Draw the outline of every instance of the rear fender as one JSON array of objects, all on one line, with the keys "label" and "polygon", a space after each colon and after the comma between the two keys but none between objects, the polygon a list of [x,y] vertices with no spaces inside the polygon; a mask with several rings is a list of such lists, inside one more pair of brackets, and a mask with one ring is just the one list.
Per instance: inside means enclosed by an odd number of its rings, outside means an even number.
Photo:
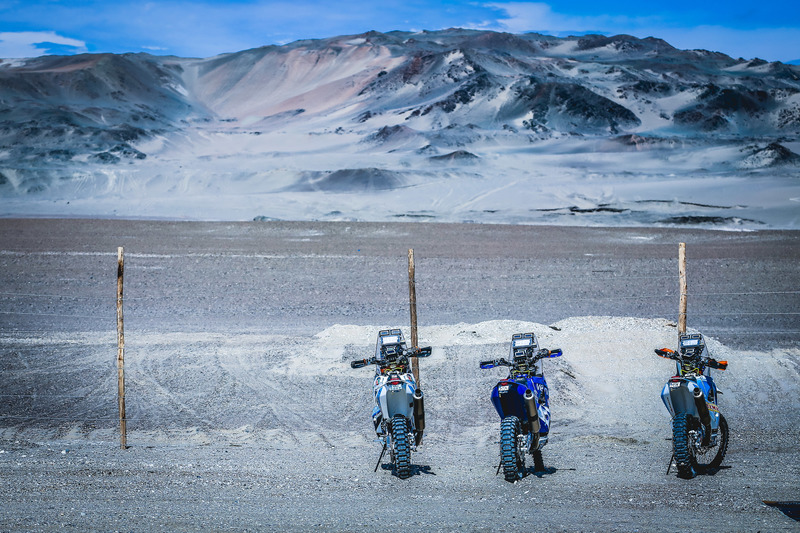
[{"label": "rear fender", "polygon": [[[708,401],[710,386],[702,376],[696,379],[698,380],[683,378],[679,381],[674,378],[666,384],[662,392],[662,400],[673,418],[678,413],[688,413],[697,418],[700,418],[694,398],[694,391],[699,388],[702,392],[709,412],[712,432],[719,427],[720,414],[715,402]],[[677,386],[670,386],[676,383],[680,384]]]},{"label": "rear fender", "polygon": [[376,399],[378,404],[385,419],[389,420],[396,415],[401,415],[413,421],[413,399],[414,389],[411,384],[405,382],[398,386],[398,390],[393,390],[389,384],[382,386],[376,394]]},{"label": "rear fender", "polygon": [[696,417],[699,417],[694,400],[693,391],[696,386],[686,385],[681,386],[670,390],[670,401],[675,412],[678,413],[689,413]]},{"label": "rear fender", "polygon": [[525,407],[524,394],[527,389],[525,385],[516,382],[512,380],[501,380],[492,390],[491,400],[500,418],[503,419],[509,416],[515,416],[521,421],[524,428],[528,427],[528,418],[527,411]]}]

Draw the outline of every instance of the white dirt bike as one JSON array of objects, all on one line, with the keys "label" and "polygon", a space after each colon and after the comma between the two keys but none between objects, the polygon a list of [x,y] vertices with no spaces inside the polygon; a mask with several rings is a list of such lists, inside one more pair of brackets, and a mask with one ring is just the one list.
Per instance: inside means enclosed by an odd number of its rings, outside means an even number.
[{"label": "white dirt bike", "polygon": [[411,475],[411,454],[421,444],[425,425],[423,394],[418,387],[409,367],[410,357],[428,357],[431,353],[431,347],[408,349],[400,329],[380,330],[377,341],[375,356],[369,359],[351,361],[351,368],[361,368],[370,364],[375,365],[375,373],[373,389],[376,404],[372,414],[376,433],[383,447],[374,471],[377,471],[388,448],[396,475],[403,480]]}]

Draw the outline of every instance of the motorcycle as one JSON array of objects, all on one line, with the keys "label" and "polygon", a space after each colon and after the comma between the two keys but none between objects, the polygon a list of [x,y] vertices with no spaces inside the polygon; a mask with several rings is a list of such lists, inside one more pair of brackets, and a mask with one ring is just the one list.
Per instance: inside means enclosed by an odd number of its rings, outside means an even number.
[{"label": "motorcycle", "polygon": [[502,366],[510,367],[508,377],[498,382],[492,390],[491,400],[501,419],[500,462],[497,469],[497,474],[503,467],[505,480],[512,482],[522,478],[525,471],[525,453],[533,455],[535,471],[544,471],[542,448],[547,444],[550,426],[549,391],[540,365],[537,369],[537,364],[541,359],[562,356],[561,349],[540,349],[535,333],[521,333],[512,335],[509,361],[504,358],[479,362],[481,370]]},{"label": "motorcycle", "polygon": [[375,373],[373,389],[376,404],[372,414],[374,427],[379,441],[384,445],[374,471],[377,471],[388,448],[397,477],[404,479],[411,475],[411,453],[416,451],[421,444],[425,426],[424,402],[422,393],[409,369],[410,358],[431,356],[431,347],[407,348],[401,329],[381,330],[378,334],[375,356],[368,359],[351,361],[351,368],[361,368],[368,365],[375,365]]},{"label": "motorcycle", "polygon": [[709,369],[726,370],[728,361],[718,361],[710,357],[702,334],[679,334],[679,352],[668,348],[656,349],[655,354],[676,361],[676,372],[663,387],[661,397],[672,418],[673,440],[672,438],[673,454],[667,470],[667,475],[674,461],[677,467],[679,477],[689,479],[719,467],[727,451],[729,433],[727,421],[718,408],[718,395],[723,393],[716,386]]}]

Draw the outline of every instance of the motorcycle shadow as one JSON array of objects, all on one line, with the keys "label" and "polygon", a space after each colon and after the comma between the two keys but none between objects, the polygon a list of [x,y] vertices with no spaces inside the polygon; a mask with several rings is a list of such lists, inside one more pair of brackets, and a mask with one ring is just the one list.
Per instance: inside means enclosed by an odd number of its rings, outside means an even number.
[{"label": "motorcycle shadow", "polygon": [[[436,475],[429,465],[416,465],[412,464],[411,467],[410,477],[423,474],[430,475]],[[393,476],[398,477],[397,473],[393,464],[389,463],[387,464],[382,464],[381,469],[385,471],[391,471]]]},{"label": "motorcycle shadow", "polygon": [[[687,479],[703,476],[714,476],[723,470],[727,470],[733,467],[729,465],[722,465],[717,467],[707,467],[709,468],[695,470],[694,474]],[[672,472],[672,470],[676,468],[674,464],[675,463],[671,463],[667,472],[669,476]],[[680,478],[680,473],[675,475]]]},{"label": "motorcycle shadow", "polygon": [[723,465],[718,467],[712,468],[708,468],[701,472],[698,472],[698,475],[709,476],[713,476],[722,470],[727,470],[733,468],[729,465]]},{"label": "motorcycle shadow", "polygon": [[527,467],[523,473],[523,478],[529,475],[533,475],[541,479],[546,476],[556,473],[558,469],[554,467],[547,467],[543,470],[536,470],[532,467]]}]

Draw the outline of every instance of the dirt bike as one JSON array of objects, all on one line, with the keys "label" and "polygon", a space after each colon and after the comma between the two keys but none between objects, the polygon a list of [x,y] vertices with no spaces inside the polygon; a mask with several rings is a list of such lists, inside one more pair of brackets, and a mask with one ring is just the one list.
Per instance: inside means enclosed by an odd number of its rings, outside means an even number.
[{"label": "dirt bike", "polygon": [[397,477],[404,479],[411,475],[411,454],[421,444],[425,425],[423,394],[409,369],[410,357],[428,357],[431,353],[431,347],[407,348],[401,329],[381,330],[377,339],[375,356],[369,359],[351,361],[351,368],[359,368],[369,365],[375,365],[375,374],[373,388],[376,405],[372,414],[374,427],[379,440],[384,445],[374,471],[377,471],[388,448]]},{"label": "dirt bike", "polygon": [[729,431],[725,417],[719,412],[717,400],[722,391],[718,390],[709,369],[726,370],[728,361],[718,361],[709,357],[702,334],[679,334],[679,352],[666,348],[654,350],[657,355],[676,361],[677,372],[664,387],[661,394],[662,399],[672,418],[673,438],[673,455],[667,470],[667,475],[674,461],[677,467],[679,477],[690,479],[698,473],[704,473],[719,467],[727,451]]},{"label": "dirt bike", "polygon": [[535,471],[544,471],[542,449],[548,440],[550,425],[549,392],[541,367],[537,368],[537,362],[544,358],[558,357],[562,355],[561,349],[548,350],[540,349],[534,333],[521,333],[512,335],[509,361],[503,358],[495,360],[480,361],[480,369],[487,369],[499,366],[509,366],[509,377],[499,381],[492,390],[491,400],[501,419],[500,462],[497,469],[498,474],[503,467],[505,480],[512,482],[522,478],[525,471],[525,453],[533,455]]}]

